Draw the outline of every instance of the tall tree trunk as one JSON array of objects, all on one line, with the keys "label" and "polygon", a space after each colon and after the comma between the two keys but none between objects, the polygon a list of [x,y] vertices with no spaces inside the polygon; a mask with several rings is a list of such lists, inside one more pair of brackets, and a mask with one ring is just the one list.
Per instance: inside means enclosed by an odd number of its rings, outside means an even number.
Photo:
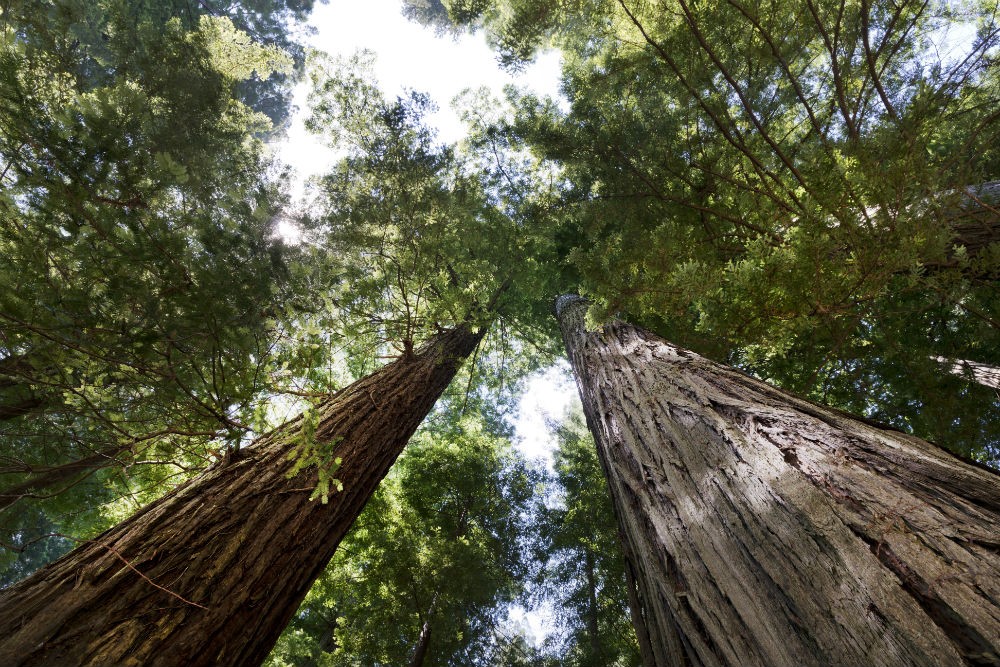
[{"label": "tall tree trunk", "polygon": [[319,667],[319,659],[326,653],[331,653],[337,648],[336,635],[336,631],[339,626],[335,608],[330,615],[332,620],[325,615],[323,618],[325,625],[323,632],[313,647],[312,654],[303,660],[300,667]]},{"label": "tall tree trunk", "polygon": [[454,374],[462,359],[474,349],[483,334],[459,327],[436,337],[416,354],[402,358],[342,390],[320,405],[315,437],[318,442],[337,442],[333,455],[343,460],[336,474],[344,490],[330,495],[328,504],[309,500],[317,479],[314,469],[288,479],[290,448],[301,436],[302,416],[263,437],[229,461],[216,466],[147,507],[129,519],[4,592],[0,598],[0,665],[223,665],[244,666],[260,664],[365,503]]},{"label": "tall tree trunk", "polygon": [[435,611],[438,598],[438,594],[436,591],[424,616],[424,620],[408,667],[422,667],[428,653],[431,637],[432,626],[431,621]]},{"label": "tall tree trunk", "polygon": [[410,663],[410,667],[422,667],[428,651],[431,635],[431,629],[430,620],[428,617],[423,623],[413,655]]},{"label": "tall tree trunk", "polygon": [[587,621],[587,629],[592,655],[593,664],[598,665],[603,652],[599,634],[597,599],[597,587],[594,556],[589,547],[585,547],[585,568],[586,572],[588,600]]},{"label": "tall tree trunk", "polygon": [[961,377],[967,378],[976,383],[994,389],[1000,389],[1000,367],[993,366],[969,360],[948,358],[938,356],[934,358],[948,373]]},{"label": "tall tree trunk", "polygon": [[577,297],[561,297],[556,308],[589,423],[596,441],[637,583],[657,665],[1000,665],[1000,477],[914,437],[870,425],[835,410],[817,406],[679,348],[641,329],[619,322],[590,333],[584,327],[585,303]]}]

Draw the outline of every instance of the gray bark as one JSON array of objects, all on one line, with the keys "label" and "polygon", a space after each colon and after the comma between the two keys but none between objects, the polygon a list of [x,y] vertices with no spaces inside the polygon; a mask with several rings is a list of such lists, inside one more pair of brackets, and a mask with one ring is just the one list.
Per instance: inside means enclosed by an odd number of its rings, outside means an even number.
[{"label": "gray bark", "polygon": [[617,322],[590,333],[584,328],[585,303],[577,297],[561,297],[556,308],[587,416],[605,470],[643,609],[642,617],[657,665],[788,665],[1000,665],[1000,478],[993,471],[964,462],[926,441],[878,427],[803,400],[675,346],[636,327]]},{"label": "gray bark", "polygon": [[953,359],[937,356],[932,358],[939,363],[950,374],[966,378],[978,384],[995,389],[1000,389],[1000,368],[974,361],[961,359]]}]

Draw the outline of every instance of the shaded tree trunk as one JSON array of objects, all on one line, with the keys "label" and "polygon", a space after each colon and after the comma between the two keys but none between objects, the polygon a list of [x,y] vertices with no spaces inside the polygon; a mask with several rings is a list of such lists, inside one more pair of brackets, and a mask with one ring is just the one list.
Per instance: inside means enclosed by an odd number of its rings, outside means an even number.
[{"label": "shaded tree trunk", "polygon": [[[74,480],[103,468],[122,463],[115,457],[131,448],[131,444],[119,444],[79,459],[32,473],[28,479],[0,490],[0,510],[4,510],[23,498],[43,497],[48,490],[57,485],[71,486]],[[52,493],[59,493],[58,489]]]},{"label": "shaded tree trunk", "polygon": [[0,665],[220,665],[247,666],[260,664],[366,502],[464,359],[483,336],[460,326],[434,338],[416,354],[402,358],[330,397],[318,409],[317,442],[337,442],[333,455],[343,460],[335,475],[345,487],[341,493],[331,493],[328,504],[308,500],[318,480],[313,469],[288,478],[290,449],[301,432],[302,416],[285,425],[147,507],[134,516],[9,589],[0,596]]},{"label": "shaded tree trunk", "polygon": [[336,609],[331,613],[332,619],[325,617],[323,619],[326,624],[322,634],[317,641],[311,655],[301,663],[302,667],[319,667],[319,659],[325,654],[331,653],[336,650],[337,646],[336,637],[336,631],[339,626],[337,619]]},{"label": "shaded tree trunk", "polygon": [[28,397],[4,405],[0,405],[0,421],[5,421],[15,419],[33,413],[46,405],[45,401],[37,397]]},{"label": "shaded tree trunk", "polygon": [[589,547],[585,547],[585,571],[587,582],[588,603],[587,618],[587,628],[592,656],[595,665],[600,664],[601,657],[603,652],[599,634],[597,593],[597,586],[594,555]]},{"label": "shaded tree trunk", "polygon": [[1000,389],[1000,368],[974,361],[961,359],[952,359],[938,356],[933,358],[950,374],[969,379],[971,381],[984,386],[995,389]]},{"label": "shaded tree trunk", "polygon": [[427,655],[429,649],[432,629],[431,620],[434,614],[439,594],[435,593],[431,603],[424,616],[424,620],[408,667],[422,667]]},{"label": "shaded tree trunk", "polygon": [[992,471],[962,461],[928,442],[869,424],[803,400],[675,346],[641,329],[619,322],[590,333],[584,327],[585,303],[577,297],[561,297],[556,308],[587,416],[606,473],[643,607],[643,618],[657,665],[998,665],[1000,655],[1000,478]]}]

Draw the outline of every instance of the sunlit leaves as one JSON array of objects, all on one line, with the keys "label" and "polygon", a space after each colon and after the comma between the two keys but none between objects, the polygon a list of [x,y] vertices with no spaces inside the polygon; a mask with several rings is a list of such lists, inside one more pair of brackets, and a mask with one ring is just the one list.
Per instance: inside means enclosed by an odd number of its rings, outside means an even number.
[{"label": "sunlit leaves", "polygon": [[503,623],[507,604],[520,593],[527,570],[525,541],[527,514],[538,477],[506,442],[477,419],[450,413],[450,420],[418,434],[368,505],[272,653],[270,665],[293,663],[308,656],[322,664],[370,666],[407,664],[425,621],[432,627],[430,650],[424,665],[492,664],[489,657],[505,643]]},{"label": "sunlit leaves", "polygon": [[[996,11],[974,3],[809,2],[550,2],[546,0],[494,1],[463,21],[485,28],[503,56],[517,61],[552,41],[564,50],[563,86],[570,110],[530,97],[520,98],[510,132],[561,174],[561,205],[551,210],[566,275],[603,306],[606,316],[622,315],[650,326],[673,341],[746,366],[790,388],[820,397],[847,399],[849,382],[838,364],[885,366],[886,381],[876,389],[854,385],[860,395],[843,406],[891,416],[901,426],[928,423],[913,414],[938,410],[931,382],[934,354],[970,355],[974,344],[981,361],[997,365],[997,308],[963,305],[999,302],[988,240],[998,236],[994,199],[981,200],[992,213],[980,218],[974,236],[956,213],[967,187],[1000,177],[994,146],[998,144],[996,56],[1000,40]],[[975,386],[968,389],[981,399],[963,401],[962,421],[987,424],[998,403]],[[942,428],[920,433],[968,452],[997,438],[993,428],[962,442]],[[958,328],[945,337],[922,334],[914,322],[939,330],[942,302],[951,302],[963,315],[947,318]],[[908,359],[894,348],[897,343],[910,349]],[[517,21],[517,17],[540,16],[541,22]]]},{"label": "sunlit leaves", "polygon": [[[18,491],[44,497],[66,491],[80,502],[91,483],[80,483],[97,468],[115,466],[116,474],[99,475],[100,481],[148,500],[182,476],[208,464],[222,441],[233,447],[243,438],[264,377],[270,323],[267,316],[284,274],[280,245],[272,239],[271,223],[283,197],[257,137],[268,121],[235,99],[238,79],[282,61],[273,47],[260,47],[220,18],[201,24],[156,8],[111,0],[105,2],[7,3],[0,54],[0,245],[6,261],[0,270],[0,413],[32,402],[32,410],[0,421],[0,440],[13,465],[4,471],[0,489],[55,475],[38,488]],[[237,59],[251,69],[233,70]],[[88,514],[83,501],[75,516]]]}]

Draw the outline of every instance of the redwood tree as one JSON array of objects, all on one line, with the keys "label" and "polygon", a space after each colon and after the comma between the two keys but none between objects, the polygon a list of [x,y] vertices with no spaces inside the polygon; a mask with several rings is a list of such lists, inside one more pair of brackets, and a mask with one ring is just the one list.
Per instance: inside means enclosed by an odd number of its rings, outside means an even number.
[{"label": "redwood tree", "polygon": [[595,436],[642,603],[641,624],[651,640],[655,665],[1000,665],[1000,478],[993,471],[965,462],[930,443],[806,401],[675,346],[635,326],[616,322],[589,333],[585,327],[586,302],[576,297],[560,297],[557,311],[591,430]]},{"label": "redwood tree", "polygon": [[[408,354],[328,398],[316,409],[282,426],[111,529],[9,589],[0,598],[0,665],[259,665],[373,491],[455,373],[460,362],[477,346],[483,332],[460,326],[436,335],[417,352]],[[323,502],[310,499],[323,480],[331,486]],[[295,475],[304,460],[316,462]]]}]

